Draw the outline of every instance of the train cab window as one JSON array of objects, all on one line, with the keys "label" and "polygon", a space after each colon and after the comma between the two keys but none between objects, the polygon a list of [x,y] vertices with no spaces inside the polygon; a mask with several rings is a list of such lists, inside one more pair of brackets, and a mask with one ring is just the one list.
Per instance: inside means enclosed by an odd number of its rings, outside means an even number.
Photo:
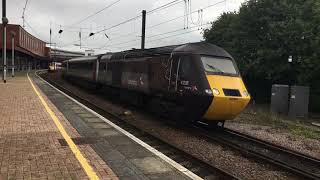
[{"label": "train cab window", "polygon": [[218,57],[205,56],[201,56],[201,60],[203,64],[203,66],[206,72],[210,73],[221,74],[225,74],[238,75],[238,71],[236,69],[235,65],[231,59]]},{"label": "train cab window", "polygon": [[180,79],[181,78],[183,79],[188,77],[189,76],[190,76],[192,69],[192,64],[189,58],[185,59],[182,59],[180,63],[179,72]]}]

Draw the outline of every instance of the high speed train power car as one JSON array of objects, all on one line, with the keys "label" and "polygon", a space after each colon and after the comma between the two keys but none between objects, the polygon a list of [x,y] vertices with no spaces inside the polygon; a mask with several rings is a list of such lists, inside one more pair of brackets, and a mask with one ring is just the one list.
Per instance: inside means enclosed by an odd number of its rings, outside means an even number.
[{"label": "high speed train power car", "polygon": [[140,50],[132,50],[114,53],[108,53],[103,55],[75,58],[63,62],[63,76],[74,79],[80,82],[87,82],[105,88],[108,93],[115,97],[139,104],[148,108],[155,112],[185,121],[197,121],[201,120],[210,123],[223,122],[235,118],[238,114],[242,112],[250,100],[250,96],[245,86],[241,77],[235,61],[230,54],[218,46],[204,42],[192,43]]}]

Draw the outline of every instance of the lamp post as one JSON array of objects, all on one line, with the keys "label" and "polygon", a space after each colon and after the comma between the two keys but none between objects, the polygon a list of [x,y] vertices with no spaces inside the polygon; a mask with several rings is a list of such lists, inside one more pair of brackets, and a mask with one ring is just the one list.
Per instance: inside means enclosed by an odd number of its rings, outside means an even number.
[{"label": "lamp post", "polygon": [[3,32],[3,56],[2,54],[3,60],[3,82],[6,83],[6,73],[7,69],[6,64],[6,25],[8,24],[8,20],[6,16],[6,0],[2,0],[2,16]]},{"label": "lamp post", "polygon": [[11,32],[12,40],[12,77],[16,76],[14,75],[15,71],[14,73],[15,66],[14,68],[15,65],[14,60],[14,56],[15,48],[14,50],[15,47],[15,43],[14,45],[15,41],[14,39],[16,34],[14,33],[16,32]]},{"label": "lamp post", "polygon": [[[291,92],[292,94],[291,90],[291,86],[293,85],[293,80],[291,79],[289,80],[288,89],[289,87],[288,92],[288,115],[290,110],[290,106]],[[291,54],[288,58],[288,62],[290,67],[290,70],[289,71],[292,77],[289,78],[293,78],[292,71],[293,73],[293,66],[292,68],[293,64],[293,57]]]}]

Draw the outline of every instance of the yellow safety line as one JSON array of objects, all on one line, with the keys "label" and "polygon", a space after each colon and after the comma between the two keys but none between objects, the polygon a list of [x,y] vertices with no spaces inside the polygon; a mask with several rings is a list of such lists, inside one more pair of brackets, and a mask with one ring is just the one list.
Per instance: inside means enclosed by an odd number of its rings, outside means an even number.
[{"label": "yellow safety line", "polygon": [[34,85],[28,74],[27,75],[27,76],[35,92],[38,96],[42,104],[48,113],[51,117],[57,127],[70,148],[80,163],[82,167],[85,171],[89,178],[93,180],[98,180],[99,178],[93,170],[92,168],[87,161],[78,148],[68,134],[53,111],[50,109],[48,105],[39,92]]}]

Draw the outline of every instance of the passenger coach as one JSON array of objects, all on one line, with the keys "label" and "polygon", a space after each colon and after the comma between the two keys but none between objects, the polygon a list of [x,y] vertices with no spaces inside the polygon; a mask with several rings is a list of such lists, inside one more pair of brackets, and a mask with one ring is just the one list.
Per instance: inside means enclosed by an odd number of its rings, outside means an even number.
[{"label": "passenger coach", "polygon": [[63,62],[65,77],[76,79],[103,87],[112,95],[131,102],[148,107],[152,110],[163,115],[167,115],[177,120],[190,121],[196,121],[201,120],[211,123],[223,122],[234,118],[244,109],[250,100],[250,96],[246,89],[234,60],[231,55],[221,48],[212,44],[201,42],[199,43],[194,43],[141,50],[132,50],[114,53],[108,53],[103,55],[71,59]]}]

